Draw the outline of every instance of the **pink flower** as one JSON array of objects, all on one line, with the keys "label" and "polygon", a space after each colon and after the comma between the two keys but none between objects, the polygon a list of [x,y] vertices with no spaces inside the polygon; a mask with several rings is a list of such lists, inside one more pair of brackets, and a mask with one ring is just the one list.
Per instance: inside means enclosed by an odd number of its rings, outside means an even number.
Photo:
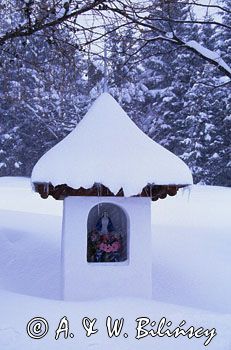
[{"label": "pink flower", "polygon": [[112,244],[111,248],[112,246],[112,252],[115,252],[119,250],[120,248],[120,243],[117,241],[116,241],[113,243]]},{"label": "pink flower", "polygon": [[109,244],[101,243],[99,247],[99,249],[105,252],[109,253],[113,251],[112,248],[113,247]]},{"label": "pink flower", "polygon": [[101,243],[99,246],[99,249],[103,251],[107,251],[105,250],[107,246],[105,243]]},{"label": "pink flower", "polygon": [[112,248],[112,246],[110,245],[106,245],[105,252],[109,253],[113,251]]}]

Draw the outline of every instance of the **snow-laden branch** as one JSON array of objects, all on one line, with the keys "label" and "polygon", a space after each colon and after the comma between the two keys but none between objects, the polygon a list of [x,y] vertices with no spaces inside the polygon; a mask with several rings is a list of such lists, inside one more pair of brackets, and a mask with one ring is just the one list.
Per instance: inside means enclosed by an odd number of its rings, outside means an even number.
[{"label": "snow-laden branch", "polygon": [[39,113],[31,106],[28,104],[27,103],[27,107],[32,113],[33,111],[33,114],[45,127],[52,135],[55,139],[58,139],[58,135],[52,130],[45,120],[43,120]]},{"label": "snow-laden branch", "polygon": [[211,63],[218,66],[224,73],[230,77],[231,77],[231,69],[221,57],[217,52],[214,52],[204,47],[200,44],[197,42],[193,40],[192,40],[185,43],[185,46],[192,49],[193,51],[197,53],[201,56],[207,60]]},{"label": "snow-laden branch", "polygon": [[166,36],[160,35],[151,39],[148,40],[151,41],[156,41],[158,40],[167,41],[173,44],[180,45],[185,47],[201,57],[210,63],[218,67],[220,71],[221,71],[227,76],[231,79],[231,68],[222,58],[217,52],[214,52],[206,48],[197,42],[193,40],[186,42],[184,42],[174,36],[174,37],[169,35],[169,33],[166,33]]},{"label": "snow-laden branch", "polygon": [[186,42],[174,33],[170,33],[161,28],[156,24],[154,24],[149,21],[149,17],[133,16],[129,13],[127,11],[112,7],[110,10],[115,12],[119,14],[127,20],[132,21],[136,25],[147,30],[151,30],[154,33],[160,34],[152,40],[160,39],[182,47],[183,46],[190,50],[205,60],[218,68],[222,73],[231,78],[231,69],[218,53],[210,51],[210,50],[204,47],[195,41],[190,41]]}]

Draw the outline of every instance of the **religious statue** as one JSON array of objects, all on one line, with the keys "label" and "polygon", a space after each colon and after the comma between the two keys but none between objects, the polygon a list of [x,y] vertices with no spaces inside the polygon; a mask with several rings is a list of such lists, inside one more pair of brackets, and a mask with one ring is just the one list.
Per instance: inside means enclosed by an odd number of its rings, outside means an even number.
[{"label": "religious statue", "polygon": [[121,261],[122,243],[122,237],[120,233],[116,231],[111,220],[107,211],[104,211],[100,218],[96,221],[95,229],[90,233],[88,241],[88,262],[117,262]]},{"label": "religious statue", "polygon": [[114,228],[111,220],[109,216],[107,211],[104,211],[102,216],[97,222],[96,226],[96,230],[102,235],[102,234],[106,234],[110,232],[114,231]]}]

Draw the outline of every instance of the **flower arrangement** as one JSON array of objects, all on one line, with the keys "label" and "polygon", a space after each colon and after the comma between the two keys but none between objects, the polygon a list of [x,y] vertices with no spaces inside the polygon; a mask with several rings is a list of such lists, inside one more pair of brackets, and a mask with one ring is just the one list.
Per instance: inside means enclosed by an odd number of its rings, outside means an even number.
[{"label": "flower arrangement", "polygon": [[88,240],[88,262],[117,262],[122,261],[122,253],[123,247],[122,236],[120,233],[114,232],[109,232],[106,234],[102,234],[96,230],[89,233]]}]

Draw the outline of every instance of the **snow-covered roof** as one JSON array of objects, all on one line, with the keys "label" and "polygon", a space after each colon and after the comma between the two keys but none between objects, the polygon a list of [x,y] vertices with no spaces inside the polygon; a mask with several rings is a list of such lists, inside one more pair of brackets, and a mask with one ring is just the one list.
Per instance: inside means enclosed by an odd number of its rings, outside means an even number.
[{"label": "snow-covered roof", "polygon": [[108,188],[115,194],[122,188],[125,196],[135,195],[141,192],[144,187],[148,184],[163,185],[185,185],[192,184],[192,176],[190,171],[186,164],[178,157],[155,142],[139,129],[115,100],[112,96],[107,93],[103,93],[94,103],[86,115],[71,133],[41,157],[35,166],[32,173],[32,183],[50,183],[54,186],[66,184],[70,187],[77,189],[81,187],[86,188],[90,188],[96,183],[102,184]]}]

